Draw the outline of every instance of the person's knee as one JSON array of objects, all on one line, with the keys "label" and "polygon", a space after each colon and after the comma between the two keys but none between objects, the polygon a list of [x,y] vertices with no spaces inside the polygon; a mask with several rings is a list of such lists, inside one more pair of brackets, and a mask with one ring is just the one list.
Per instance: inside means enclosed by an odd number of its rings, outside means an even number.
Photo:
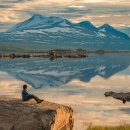
[{"label": "person's knee", "polygon": [[33,94],[29,96],[32,98],[33,98],[37,97]]}]

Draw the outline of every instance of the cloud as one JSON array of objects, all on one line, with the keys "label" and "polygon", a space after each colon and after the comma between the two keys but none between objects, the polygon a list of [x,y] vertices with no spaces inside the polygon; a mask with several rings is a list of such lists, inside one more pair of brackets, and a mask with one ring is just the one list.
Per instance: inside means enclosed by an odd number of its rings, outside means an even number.
[{"label": "cloud", "polygon": [[21,95],[22,86],[24,82],[23,81],[19,81],[10,76],[5,72],[1,72],[0,70],[0,87],[1,89],[0,94],[1,98],[2,96],[15,98],[18,97],[19,97],[20,99]]},{"label": "cloud", "polygon": [[21,21],[19,20],[21,19],[22,20],[19,15],[20,14],[18,14],[14,11],[10,9],[9,10],[5,10],[1,11],[0,16],[0,23],[13,23]]},{"label": "cloud", "polygon": [[14,24],[9,23],[5,23],[4,21],[4,23],[0,22],[0,31],[3,32],[7,29],[12,27]]},{"label": "cloud", "polygon": [[0,8],[9,8],[13,6],[5,5],[0,5]]},{"label": "cloud", "polygon": [[94,24],[98,26],[105,23],[109,23],[117,26],[121,24],[129,25],[130,18],[129,13],[130,15],[130,0],[104,0],[56,0],[8,0],[1,0],[0,3],[0,22],[3,23],[13,23],[15,24],[21,21],[23,21],[27,19],[32,15],[35,13],[39,13],[45,15],[55,15],[71,20],[75,22],[78,22],[82,20],[91,20]]},{"label": "cloud", "polygon": [[34,1],[32,0],[2,0],[2,3],[21,3],[30,1]]},{"label": "cloud", "polygon": [[95,24],[95,25],[99,26],[105,23],[108,23],[114,26],[119,26],[117,25],[123,24],[127,26],[129,26],[130,24],[129,25],[130,18],[129,13],[130,15],[130,6],[124,6],[124,7],[117,5],[119,6],[115,5],[114,6],[112,5],[100,5],[100,7],[97,3],[97,5],[93,4],[87,4],[83,6],[86,6],[86,9],[80,9],[79,12],[74,12],[80,14],[80,16],[75,17],[71,17],[70,20],[77,22],[84,20],[89,20]]},{"label": "cloud", "polygon": [[119,4],[117,5],[122,4],[126,4],[130,3],[130,0],[113,0],[115,1],[111,0],[82,0],[82,2],[87,3],[98,3],[103,4],[101,3],[110,4],[114,4],[112,5]]},{"label": "cloud", "polygon": [[69,83],[69,85],[78,86],[83,87],[87,89],[100,89],[104,90],[102,89],[106,90],[104,89],[110,90],[110,91],[114,89],[115,90],[119,89],[118,90],[122,91],[122,89],[125,85],[126,92],[128,90],[130,90],[129,84],[130,76],[128,75],[122,76],[124,75],[116,75],[114,76],[113,76],[108,79],[107,80],[102,78],[98,76],[95,77],[88,83],[78,80],[74,80]]},{"label": "cloud", "polygon": [[82,9],[86,8],[86,6],[80,5],[72,5],[68,7],[73,8],[77,8]]}]

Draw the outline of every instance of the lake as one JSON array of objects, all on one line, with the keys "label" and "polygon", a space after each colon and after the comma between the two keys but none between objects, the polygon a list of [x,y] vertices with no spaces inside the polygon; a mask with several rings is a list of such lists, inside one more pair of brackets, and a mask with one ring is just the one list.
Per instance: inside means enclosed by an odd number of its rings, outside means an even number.
[{"label": "lake", "polygon": [[130,91],[130,54],[107,54],[103,55],[90,55],[89,57],[81,59],[59,59],[52,61],[48,59],[37,58],[27,59],[0,59],[0,96],[7,97],[14,97],[21,98],[21,94],[22,86],[25,82],[30,85],[29,92],[33,93],[46,100],[62,104],[70,106],[73,108],[75,115],[75,119],[74,130],[85,130],[89,124],[102,125],[112,125],[129,124],[130,114],[130,103],[126,102],[125,106],[122,102],[109,97],[105,99],[104,93],[107,91],[126,92]]}]

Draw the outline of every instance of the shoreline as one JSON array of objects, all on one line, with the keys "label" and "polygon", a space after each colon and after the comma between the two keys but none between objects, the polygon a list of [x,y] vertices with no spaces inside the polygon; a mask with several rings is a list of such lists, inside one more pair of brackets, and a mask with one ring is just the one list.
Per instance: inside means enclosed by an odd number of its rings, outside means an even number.
[{"label": "shoreline", "polygon": [[9,59],[22,58],[36,58],[34,57],[49,58],[51,60],[57,59],[60,58],[85,58],[89,56],[89,54],[95,54],[99,55],[110,54],[130,54],[130,51],[128,50],[95,50],[89,51],[81,49],[74,50],[66,49],[65,50],[57,49],[57,50],[41,51],[34,52],[20,53],[0,53],[0,59],[11,58]]}]

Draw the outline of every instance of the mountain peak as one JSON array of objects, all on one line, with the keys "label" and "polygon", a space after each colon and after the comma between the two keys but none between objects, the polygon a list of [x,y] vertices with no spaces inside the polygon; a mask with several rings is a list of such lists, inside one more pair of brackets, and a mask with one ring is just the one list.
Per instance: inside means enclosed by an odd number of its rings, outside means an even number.
[{"label": "mountain peak", "polygon": [[6,32],[10,32],[21,31],[25,30],[36,29],[50,27],[50,28],[56,26],[63,26],[61,27],[67,26],[71,26],[71,22],[68,21],[68,20],[55,16],[46,16],[39,14],[36,14],[32,15],[32,17],[22,22],[17,24]]},{"label": "mountain peak", "polygon": [[13,27],[8,30],[8,32],[14,31],[18,31],[30,28],[31,26],[36,25],[42,22],[49,17],[38,14],[34,14],[32,17],[24,21],[17,24]]},{"label": "mountain peak", "polygon": [[106,23],[106,24],[103,25],[98,28],[100,29],[104,29],[102,28],[108,29],[109,28],[114,29],[112,26]]},{"label": "mountain peak", "polygon": [[35,14],[30,18],[38,18],[42,19],[48,17],[40,14]]},{"label": "mountain peak", "polygon": [[44,15],[38,14],[33,14],[32,18],[33,17],[39,16],[38,17],[43,16]]},{"label": "mountain peak", "polygon": [[98,29],[89,21],[83,21],[77,24],[81,27],[83,27],[89,29],[89,30],[98,31]]},{"label": "mountain peak", "polygon": [[111,33],[111,34],[119,37],[120,38],[121,37],[125,39],[129,39],[129,36],[128,35],[117,30],[113,27],[110,25],[106,23],[106,24],[103,25],[98,28],[100,32],[101,31],[105,31],[103,32]]},{"label": "mountain peak", "polygon": [[89,21],[81,21],[83,22],[79,22],[78,24],[84,27],[87,26],[92,26],[96,27]]},{"label": "mountain peak", "polygon": [[93,24],[89,21],[83,21],[78,24],[91,24],[91,25]]},{"label": "mountain peak", "polygon": [[102,26],[111,27],[111,25],[107,23],[106,23]]}]

